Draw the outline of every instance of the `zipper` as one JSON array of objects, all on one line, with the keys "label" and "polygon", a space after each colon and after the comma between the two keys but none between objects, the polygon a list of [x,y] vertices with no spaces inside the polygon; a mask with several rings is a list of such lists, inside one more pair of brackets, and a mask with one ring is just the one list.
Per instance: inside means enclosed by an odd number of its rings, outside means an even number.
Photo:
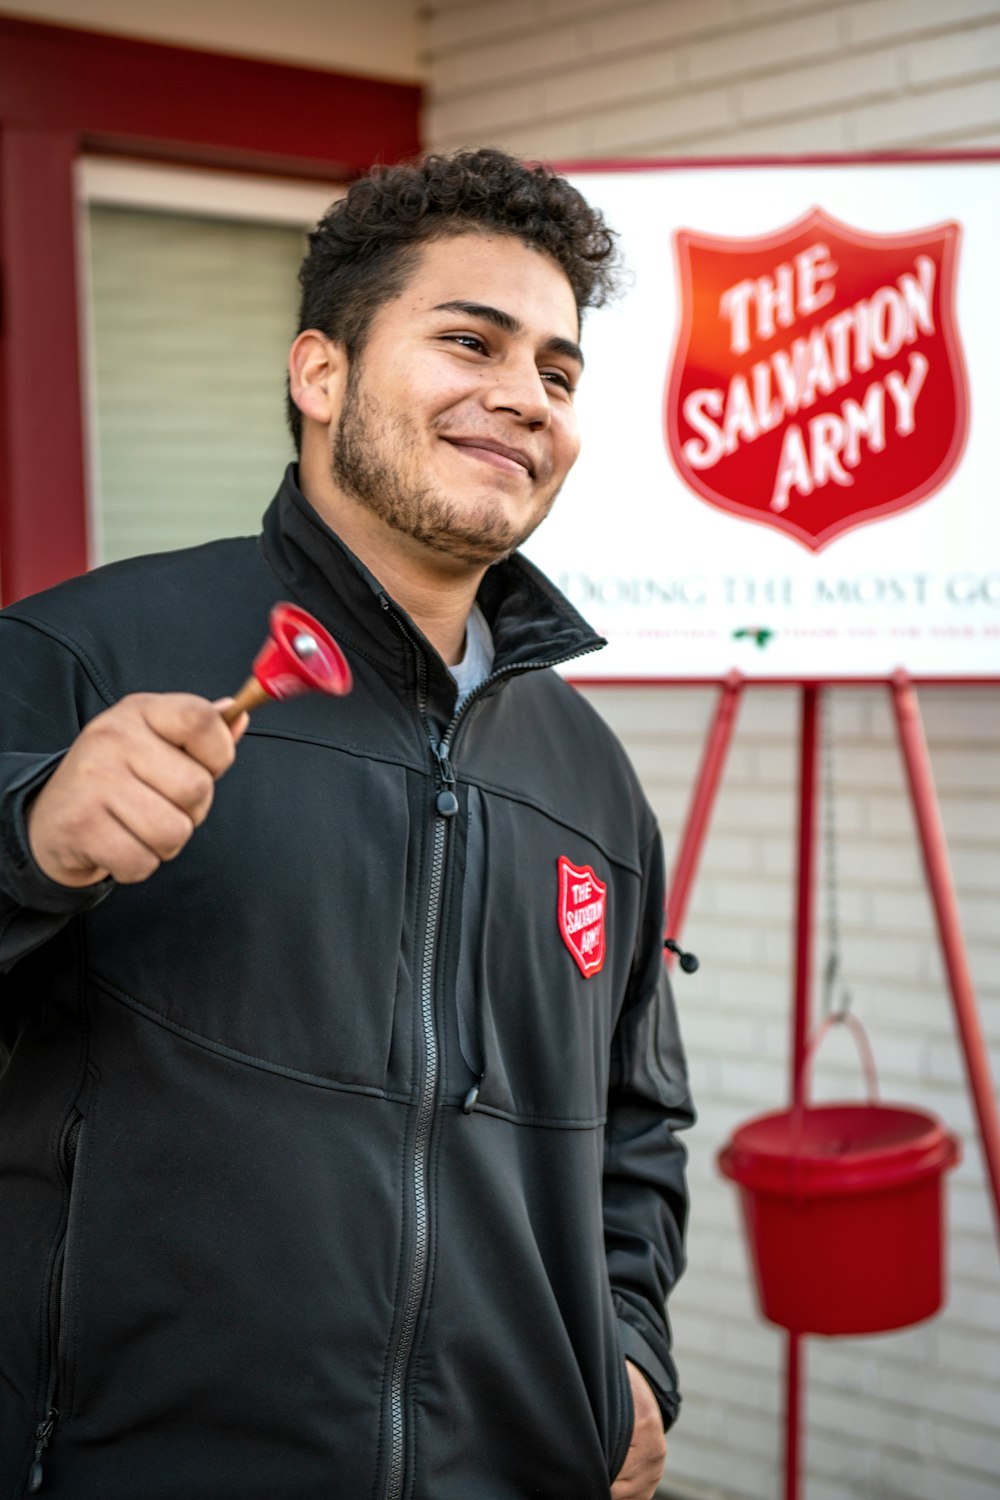
[{"label": "zipper", "polygon": [[428,1266],[429,1238],[427,1162],[438,1075],[438,1048],[433,1011],[434,988],[433,983],[440,901],[443,878],[447,818],[439,813],[434,826],[431,874],[421,980],[421,1016],[424,1046],[424,1073],[415,1131],[413,1155],[414,1246],[407,1297],[390,1382],[391,1445],[386,1500],[399,1500],[403,1489],[404,1427],[404,1388]]},{"label": "zipper", "polygon": [[35,1443],[33,1460],[30,1468],[27,1492],[30,1496],[36,1494],[42,1487],[44,1475],[42,1461],[42,1456],[50,1440],[59,1414],[57,1408],[52,1407],[35,1429]]},{"label": "zipper", "polygon": [[[33,1456],[29,1471],[27,1494],[34,1495],[42,1488],[44,1480],[43,1456],[52,1438],[59,1415],[59,1379],[63,1356],[63,1304],[65,1285],[65,1260],[70,1208],[68,1203],[66,1220],[54,1258],[48,1298],[49,1368],[45,1400],[45,1414],[35,1427]],[[71,1204],[75,1166],[84,1119],[79,1112],[75,1111],[64,1132],[60,1153],[61,1166]]]},{"label": "zipper", "polygon": [[424,1052],[423,1069],[414,1135],[411,1182],[414,1220],[414,1245],[399,1335],[390,1376],[389,1399],[390,1423],[390,1450],[384,1500],[400,1500],[404,1488],[405,1412],[405,1384],[427,1277],[430,1247],[428,1157],[438,1083],[439,1053],[434,1014],[434,977],[448,822],[458,810],[455,781],[446,746],[434,740],[426,710],[427,668],[423,650],[385,594],[381,596],[382,607],[390,612],[415,653],[418,672],[418,709],[437,768],[438,782],[420,983],[420,1019]]},{"label": "zipper", "polygon": [[418,673],[417,694],[419,714],[428,738],[438,777],[420,990],[420,1013],[424,1051],[424,1065],[414,1135],[412,1170],[414,1245],[399,1335],[391,1371],[389,1392],[390,1448],[384,1500],[401,1500],[404,1487],[405,1387],[427,1275],[430,1244],[428,1158],[438,1085],[439,1051],[434,1014],[434,981],[448,826],[460,808],[455,790],[457,782],[450,757],[450,744],[469,706],[488,688],[506,675],[555,666],[598,647],[594,645],[543,663],[507,666],[493,673],[468,695],[439,740],[435,739],[427,714],[427,664],[422,648],[388,595],[378,595],[382,609],[389,613],[415,653]]}]

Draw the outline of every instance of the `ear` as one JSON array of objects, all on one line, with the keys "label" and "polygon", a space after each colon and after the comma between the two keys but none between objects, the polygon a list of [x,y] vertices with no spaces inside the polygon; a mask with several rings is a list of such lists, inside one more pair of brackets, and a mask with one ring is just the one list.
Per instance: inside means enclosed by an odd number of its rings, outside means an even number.
[{"label": "ear", "polygon": [[299,334],[291,346],[288,362],[290,395],[305,418],[328,427],[339,415],[347,371],[347,359],[343,348],[318,330],[308,329]]}]

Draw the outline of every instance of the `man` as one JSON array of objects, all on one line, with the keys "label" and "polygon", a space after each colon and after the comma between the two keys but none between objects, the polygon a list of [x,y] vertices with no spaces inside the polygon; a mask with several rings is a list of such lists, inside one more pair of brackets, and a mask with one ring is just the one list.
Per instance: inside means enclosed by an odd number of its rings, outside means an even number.
[{"label": "man", "polygon": [[[601,220],[562,179],[483,150],[382,171],[355,185],[315,231],[303,270],[302,321],[288,361],[292,422],[301,452],[265,519],[263,536],[113,566],[11,608],[0,622],[3,682],[0,919],[6,1069],[0,1087],[0,1279],[6,1302],[0,1350],[0,1496],[47,1490],[62,1500],[522,1500],[649,1500],[678,1402],[662,1301],[682,1268],[683,1151],[673,1132],[692,1120],[679,1039],[660,954],[664,878],[655,822],[620,748],[594,713],[549,668],[602,644],[569,605],[515,550],[546,514],[575,458],[580,311],[607,295],[613,244]],[[219,697],[244,677],[272,603],[286,596],[310,609],[344,646],[356,683],[349,699],[299,698],[224,727]]]}]

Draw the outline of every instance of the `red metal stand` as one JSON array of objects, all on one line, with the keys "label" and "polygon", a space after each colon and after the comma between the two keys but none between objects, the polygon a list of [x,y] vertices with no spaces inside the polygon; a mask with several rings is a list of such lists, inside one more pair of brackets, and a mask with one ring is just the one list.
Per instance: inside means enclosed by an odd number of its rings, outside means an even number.
[{"label": "red metal stand", "polygon": [[[745,680],[734,671],[723,682],[720,697],[707,735],[703,754],[677,856],[670,880],[668,899],[670,928],[675,936],[680,935],[689,897],[725,763]],[[672,965],[674,954],[668,954],[667,962]]]},{"label": "red metal stand", "polygon": [[820,688],[810,685],[803,688],[800,725],[797,890],[793,1023],[792,1030],[790,1096],[793,1105],[800,1103],[803,1084],[802,1076],[810,1024],[810,1009],[815,871],[816,773],[818,740],[817,735]]},{"label": "red metal stand", "polygon": [[[909,676],[899,672],[889,684],[900,743],[961,1044],[1000,1238],[1000,1118],[964,943],[933,777],[916,694]],[[832,684],[803,683],[799,756],[796,919],[790,1073],[791,1103],[800,1102],[810,1016],[815,859],[816,785],[818,711],[822,689]],[[733,673],[725,681],[708,733],[668,895],[671,932],[679,939],[694,878],[718,790],[745,680]],[[805,1380],[803,1335],[788,1332],[785,1358],[784,1500],[798,1500],[801,1464],[800,1432]]]},{"label": "red metal stand", "polygon": [[941,945],[970,1089],[973,1099],[987,1175],[991,1188],[998,1238],[1000,1234],[1000,1116],[963,939],[943,827],[917,697],[911,681],[903,672],[894,677],[891,690],[901,749]]}]

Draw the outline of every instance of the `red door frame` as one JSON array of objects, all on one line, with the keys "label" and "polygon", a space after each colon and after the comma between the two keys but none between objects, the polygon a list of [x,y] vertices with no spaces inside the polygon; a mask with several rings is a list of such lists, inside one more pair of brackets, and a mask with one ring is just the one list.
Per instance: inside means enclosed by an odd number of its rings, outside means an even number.
[{"label": "red door frame", "polygon": [[420,87],[0,17],[0,525],[0,600],[6,604],[84,570],[88,565],[86,477],[78,307],[73,166],[80,153],[102,153],[330,181],[351,179],[377,160],[394,161],[419,151]]}]

